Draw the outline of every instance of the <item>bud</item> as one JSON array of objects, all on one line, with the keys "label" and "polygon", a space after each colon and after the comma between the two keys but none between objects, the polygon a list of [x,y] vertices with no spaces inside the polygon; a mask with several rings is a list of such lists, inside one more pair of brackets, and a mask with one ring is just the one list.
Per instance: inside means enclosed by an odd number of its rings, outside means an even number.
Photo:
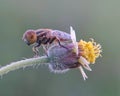
[{"label": "bud", "polygon": [[75,68],[81,65],[78,63],[78,58],[79,58],[73,50],[74,49],[74,45],[72,44],[68,44],[63,46],[67,47],[65,48],[64,48],[58,45],[55,45],[49,48],[48,51],[48,57],[50,57],[51,58],[49,66],[50,70],[56,73],[60,73],[65,72],[71,68]]}]

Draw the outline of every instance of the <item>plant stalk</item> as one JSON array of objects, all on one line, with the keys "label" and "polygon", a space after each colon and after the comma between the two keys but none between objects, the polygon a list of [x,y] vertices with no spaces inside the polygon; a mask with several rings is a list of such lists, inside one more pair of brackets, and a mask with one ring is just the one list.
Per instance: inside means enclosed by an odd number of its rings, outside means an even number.
[{"label": "plant stalk", "polygon": [[22,60],[15,62],[13,62],[4,66],[0,68],[0,76],[1,76],[8,73],[8,72],[13,71],[18,69],[23,68],[30,66],[34,66],[40,64],[45,64],[49,63],[49,58],[46,56],[42,56],[40,57],[35,58],[31,58],[23,60]]}]

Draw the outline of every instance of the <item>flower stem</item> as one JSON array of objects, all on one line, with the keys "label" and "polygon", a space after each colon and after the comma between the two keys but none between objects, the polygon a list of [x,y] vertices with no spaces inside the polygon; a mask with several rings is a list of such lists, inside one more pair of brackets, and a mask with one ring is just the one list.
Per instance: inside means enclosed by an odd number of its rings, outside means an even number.
[{"label": "flower stem", "polygon": [[39,64],[45,64],[49,63],[49,58],[46,56],[42,56],[40,57],[35,58],[31,58],[23,60],[22,60],[15,62],[13,62],[7,65],[0,68],[0,76],[1,76],[8,73],[8,72],[13,71],[18,69],[23,68],[30,66],[33,66]]}]

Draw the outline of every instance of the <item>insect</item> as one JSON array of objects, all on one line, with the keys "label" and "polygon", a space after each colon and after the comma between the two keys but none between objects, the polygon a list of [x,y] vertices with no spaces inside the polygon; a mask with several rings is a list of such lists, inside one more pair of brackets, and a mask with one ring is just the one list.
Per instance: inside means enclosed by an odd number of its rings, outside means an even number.
[{"label": "insect", "polygon": [[65,32],[59,30],[45,29],[38,29],[36,30],[28,30],[23,34],[23,38],[22,38],[27,45],[31,45],[34,44],[32,49],[35,54],[35,56],[39,56],[39,52],[38,48],[42,45],[44,50],[45,50],[45,51],[47,55],[47,50],[49,46],[50,45],[56,42],[62,47],[67,48],[65,47],[60,43],[64,42],[63,43],[71,41],[71,35]]}]

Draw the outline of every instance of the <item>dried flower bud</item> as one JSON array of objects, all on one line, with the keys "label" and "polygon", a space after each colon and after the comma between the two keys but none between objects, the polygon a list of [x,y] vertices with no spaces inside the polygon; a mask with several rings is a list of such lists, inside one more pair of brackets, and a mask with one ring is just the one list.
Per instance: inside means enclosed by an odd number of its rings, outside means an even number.
[{"label": "dried flower bud", "polygon": [[51,70],[52,71],[56,73],[59,73],[64,72],[70,69],[70,68],[74,68],[80,66],[80,64],[78,62],[78,58],[79,58],[75,53],[74,51],[73,53],[73,48],[74,48],[73,44],[66,44],[68,45],[63,45],[67,48],[60,47],[62,46],[57,45],[50,47],[48,51],[48,55],[51,59],[51,61],[49,65],[49,67]]}]

